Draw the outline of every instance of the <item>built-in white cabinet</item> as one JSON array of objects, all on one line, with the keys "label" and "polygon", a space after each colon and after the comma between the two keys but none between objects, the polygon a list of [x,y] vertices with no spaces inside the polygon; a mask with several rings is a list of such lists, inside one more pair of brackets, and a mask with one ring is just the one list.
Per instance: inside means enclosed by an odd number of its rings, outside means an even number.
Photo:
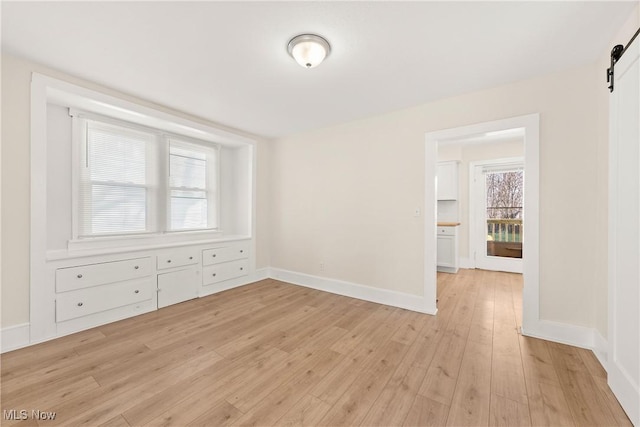
[{"label": "built-in white cabinet", "polygon": [[198,295],[198,288],[200,280],[199,268],[195,267],[181,269],[175,271],[163,273],[157,275],[158,308],[162,308],[171,305],[196,298]]},{"label": "built-in white cabinet", "polygon": [[198,251],[195,249],[181,249],[179,250],[173,250],[159,254],[157,258],[157,269],[160,270],[173,268],[197,264],[199,263]]},{"label": "built-in white cabinet", "polygon": [[56,322],[62,322],[138,303],[152,299],[154,291],[150,257],[77,266],[56,270],[56,291],[55,312]]},{"label": "built-in white cabinet", "polygon": [[457,273],[458,269],[458,245],[457,228],[452,226],[439,227],[437,229],[437,270],[439,271],[451,273]]},{"label": "built-in white cabinet", "polygon": [[458,200],[458,161],[448,161],[446,162],[439,162],[437,165],[437,200]]},{"label": "built-in white cabinet", "polygon": [[160,308],[192,299],[197,298],[200,280],[199,251],[195,248],[188,247],[186,248],[177,248],[163,251],[157,254],[157,290],[158,296],[157,307]]},{"label": "built-in white cabinet", "polygon": [[50,302],[57,333],[65,334],[144,313],[248,283],[252,266],[251,239],[205,244],[195,244],[137,251],[129,254],[123,253],[115,260],[113,254],[101,255],[85,258],[70,258],[58,261],[58,266],[50,272],[55,281]]},{"label": "built-in white cabinet", "polygon": [[143,279],[131,280],[103,285],[84,289],[61,293],[57,295],[56,306],[56,321],[61,322],[94,314],[138,303],[152,299],[152,282],[151,278],[145,278]]},{"label": "built-in white cabinet", "polygon": [[203,286],[207,286],[235,278],[241,277],[248,274],[248,246],[244,242],[231,245],[203,251],[202,257],[203,267]]}]

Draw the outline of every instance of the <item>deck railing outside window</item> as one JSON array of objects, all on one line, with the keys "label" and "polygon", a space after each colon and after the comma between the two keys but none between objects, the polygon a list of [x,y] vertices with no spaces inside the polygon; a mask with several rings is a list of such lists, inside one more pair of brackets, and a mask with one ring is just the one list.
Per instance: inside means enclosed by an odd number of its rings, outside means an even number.
[{"label": "deck railing outside window", "polygon": [[522,242],[523,234],[523,228],[522,219],[487,219],[487,240],[499,242]]}]

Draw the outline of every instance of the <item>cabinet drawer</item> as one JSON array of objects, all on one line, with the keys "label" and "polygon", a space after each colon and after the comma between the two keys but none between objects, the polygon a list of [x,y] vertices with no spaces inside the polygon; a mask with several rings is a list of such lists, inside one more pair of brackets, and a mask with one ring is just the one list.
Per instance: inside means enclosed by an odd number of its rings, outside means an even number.
[{"label": "cabinet drawer", "polygon": [[248,260],[244,259],[223,263],[208,266],[203,269],[203,285],[211,284],[243,276],[248,274]]},{"label": "cabinet drawer", "polygon": [[174,304],[196,298],[199,281],[199,269],[196,267],[186,269],[167,273],[159,274],[157,279],[158,281],[158,308],[162,308]]},{"label": "cabinet drawer", "polygon": [[139,302],[152,299],[152,281],[150,277],[141,279],[98,286],[86,289],[81,289],[56,295],[56,321],[60,322],[80,317]]},{"label": "cabinet drawer", "polygon": [[455,227],[450,227],[444,226],[446,227],[437,227],[437,233],[438,235],[455,236],[456,232]]},{"label": "cabinet drawer", "polygon": [[171,268],[190,265],[196,264],[199,262],[197,250],[190,249],[188,250],[176,250],[158,255],[157,260],[157,268],[158,270]]},{"label": "cabinet drawer", "polygon": [[63,292],[117,282],[145,277],[151,275],[151,258],[141,258],[87,265],[60,269],[56,270],[56,292]]},{"label": "cabinet drawer", "polygon": [[203,250],[203,265],[209,265],[231,261],[246,258],[248,257],[248,249],[249,247],[248,243],[238,243],[227,246],[218,248]]}]

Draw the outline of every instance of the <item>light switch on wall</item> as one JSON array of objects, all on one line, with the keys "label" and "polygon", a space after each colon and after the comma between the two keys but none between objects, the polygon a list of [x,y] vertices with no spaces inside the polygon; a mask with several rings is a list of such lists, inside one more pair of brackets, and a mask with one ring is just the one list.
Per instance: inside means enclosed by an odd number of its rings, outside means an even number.
[{"label": "light switch on wall", "polygon": [[421,209],[418,207],[416,207],[414,211],[414,217],[419,217],[421,214]]}]

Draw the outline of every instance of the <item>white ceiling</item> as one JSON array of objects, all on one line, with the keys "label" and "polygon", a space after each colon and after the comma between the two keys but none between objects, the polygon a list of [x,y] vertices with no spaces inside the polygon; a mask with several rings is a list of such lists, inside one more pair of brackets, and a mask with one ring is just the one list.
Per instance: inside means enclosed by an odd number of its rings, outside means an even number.
[{"label": "white ceiling", "polygon": [[[2,2],[2,50],[77,76],[235,128],[266,137],[276,137],[424,103],[433,100],[591,63],[609,50],[608,42],[638,2],[210,2]],[[330,57],[317,68],[307,70],[298,65],[287,55],[286,46],[290,38],[306,31],[322,35],[333,45]]]}]

